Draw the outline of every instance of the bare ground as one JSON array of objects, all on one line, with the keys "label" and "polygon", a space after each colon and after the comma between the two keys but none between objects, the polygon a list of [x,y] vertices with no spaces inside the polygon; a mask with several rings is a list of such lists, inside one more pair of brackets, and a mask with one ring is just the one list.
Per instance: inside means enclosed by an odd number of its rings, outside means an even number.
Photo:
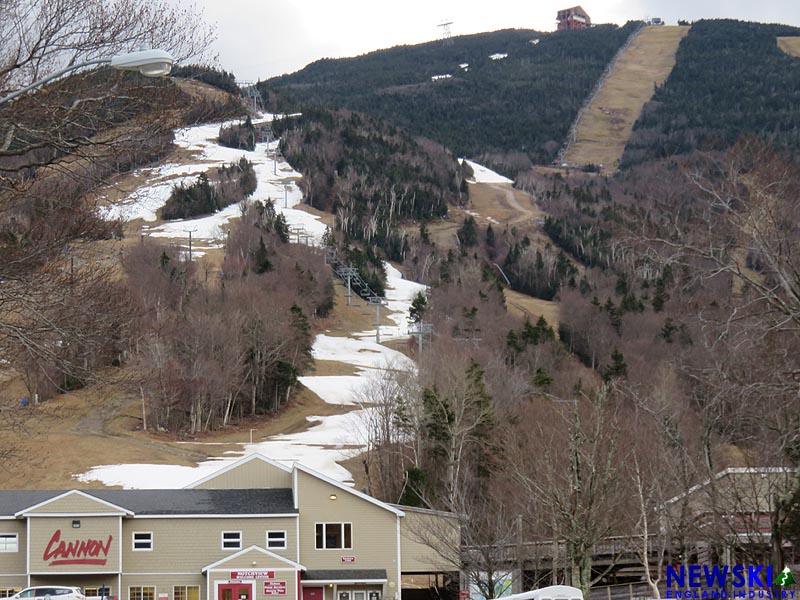
[{"label": "bare ground", "polygon": [[677,48],[691,27],[667,26],[652,26],[646,28],[622,55],[603,86],[595,96],[579,122],[576,132],[576,138],[564,158],[570,164],[590,164],[603,165],[605,170],[613,172],[618,168],[619,162],[635,122],[638,118],[645,103],[652,98],[655,86],[663,83],[674,67]]},{"label": "bare ground", "polygon": [[800,37],[778,37],[777,40],[778,47],[788,55],[796,57],[800,57]]}]

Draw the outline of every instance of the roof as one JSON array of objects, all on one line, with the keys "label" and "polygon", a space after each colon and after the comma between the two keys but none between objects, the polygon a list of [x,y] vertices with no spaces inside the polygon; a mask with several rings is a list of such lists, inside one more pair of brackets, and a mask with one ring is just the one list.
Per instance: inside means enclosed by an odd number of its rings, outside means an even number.
[{"label": "roof", "polygon": [[350,581],[387,580],[387,573],[385,569],[315,569],[305,571],[302,575],[302,580],[307,581],[336,581],[345,580]]},{"label": "roof", "polygon": [[194,488],[201,484],[214,479],[223,474],[233,470],[249,462],[256,460],[274,467],[287,473],[291,473],[292,469],[287,466],[269,458],[259,453],[254,453],[230,463],[224,467],[198,480],[192,482],[183,488],[188,489]]},{"label": "roof", "polygon": [[[292,490],[288,488],[276,488],[272,489],[241,489],[227,490],[207,489],[151,490],[82,490],[83,494],[97,498],[133,512],[138,516],[147,515],[249,515],[272,514],[294,514],[298,512],[294,507]],[[65,494],[70,490],[0,490],[0,516],[10,517],[31,507]]]},{"label": "roof", "polygon": [[385,503],[342,483],[308,467],[299,463],[294,463],[294,467],[295,471],[301,471],[309,475],[325,482],[343,491],[353,495],[393,513],[398,516],[402,517],[406,514],[401,509],[389,504]]}]

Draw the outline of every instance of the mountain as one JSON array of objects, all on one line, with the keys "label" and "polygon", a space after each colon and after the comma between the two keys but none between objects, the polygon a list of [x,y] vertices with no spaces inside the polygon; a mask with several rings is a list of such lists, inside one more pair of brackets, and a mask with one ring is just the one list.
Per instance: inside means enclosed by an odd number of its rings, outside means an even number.
[{"label": "mountain", "polygon": [[581,31],[543,33],[530,30],[506,30],[452,38],[445,43],[441,41],[382,50],[354,58],[320,60],[295,73],[271,79],[260,84],[262,94],[274,100],[274,92],[290,97],[290,106],[273,107],[282,110],[310,104],[356,110],[384,118],[416,135],[423,135],[449,147],[458,154],[476,157],[499,153],[503,158],[490,161],[509,170],[528,167],[531,162],[549,162],[553,160],[578,110],[613,56],[640,24],[632,22],[623,27],[604,25]]},{"label": "mountain", "polygon": [[800,112],[796,109],[800,101],[800,58],[789,56],[778,47],[777,38],[800,36],[800,28],[783,25],[754,23],[731,20],[703,20],[695,23],[679,48],[674,69],[664,85],[657,89],[651,101],[645,106],[629,140],[622,161],[623,166],[629,166],[646,160],[688,153],[695,149],[718,150],[731,147],[741,135],[757,134],[787,149],[800,150]]}]

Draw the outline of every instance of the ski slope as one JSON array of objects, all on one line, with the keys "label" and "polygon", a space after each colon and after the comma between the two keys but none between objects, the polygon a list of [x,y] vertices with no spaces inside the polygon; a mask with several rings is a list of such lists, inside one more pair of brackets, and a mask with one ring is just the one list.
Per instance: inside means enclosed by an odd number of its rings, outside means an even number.
[{"label": "ski slope", "polygon": [[[316,337],[312,352],[315,359],[337,361],[354,366],[355,374],[346,376],[303,376],[299,381],[327,403],[352,407],[351,412],[330,416],[309,416],[310,427],[302,432],[285,435],[277,435],[252,444],[242,444],[239,450],[205,461],[194,467],[157,464],[125,464],[99,465],[75,477],[82,482],[99,482],[128,489],[143,488],[181,488],[246,455],[258,453],[288,464],[297,461],[344,483],[353,484],[352,474],[338,463],[360,454],[364,448],[364,437],[360,436],[369,407],[359,393],[376,373],[386,368],[413,370],[414,363],[401,353],[376,343],[374,330],[367,330],[348,337],[337,337],[321,334]],[[108,217],[139,218],[152,222],[156,220],[156,213],[170,195],[163,190],[182,178],[194,179],[199,173],[237,160],[243,155],[255,165],[258,184],[253,200],[279,199],[275,203],[276,210],[284,214],[290,229],[302,229],[309,234],[311,243],[320,244],[325,227],[316,217],[294,207],[302,202],[302,195],[295,182],[302,177],[285,162],[274,163],[267,153],[275,147],[260,143],[252,153],[221,147],[215,142],[221,123],[216,123],[177,131],[177,144],[195,153],[192,164],[185,165],[169,164],[147,170],[145,184],[134,192],[117,208],[108,212]],[[193,242],[211,247],[221,245],[224,238],[223,227],[240,213],[237,205],[208,217],[176,221],[147,228],[147,233],[153,237],[184,238],[186,229],[193,228]],[[413,297],[426,287],[404,279],[397,269],[386,263],[387,280],[386,293],[392,326],[381,327],[381,339],[385,341],[408,336],[407,316]],[[284,186],[291,182],[292,188],[287,194],[287,207],[283,208]],[[271,119],[270,114],[259,120]]]}]

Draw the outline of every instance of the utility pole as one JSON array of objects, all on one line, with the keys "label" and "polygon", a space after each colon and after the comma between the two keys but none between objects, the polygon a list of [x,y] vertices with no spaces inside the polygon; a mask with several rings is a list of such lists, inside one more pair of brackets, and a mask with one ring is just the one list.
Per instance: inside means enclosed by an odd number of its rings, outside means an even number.
[{"label": "utility pole", "polygon": [[286,184],[284,187],[285,198],[284,201],[284,208],[288,208],[288,192],[291,188],[291,184]]},{"label": "utility pole", "polygon": [[368,300],[369,304],[376,307],[376,343],[380,343],[380,307],[389,303],[384,297],[372,296]]}]

